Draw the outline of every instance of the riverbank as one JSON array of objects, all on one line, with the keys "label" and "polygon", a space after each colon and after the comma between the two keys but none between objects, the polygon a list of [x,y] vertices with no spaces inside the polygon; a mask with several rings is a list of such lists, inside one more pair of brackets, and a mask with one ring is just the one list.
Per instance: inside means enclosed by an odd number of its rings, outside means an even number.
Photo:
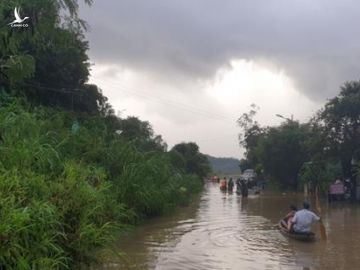
[{"label": "riverbank", "polygon": [[117,133],[111,119],[104,116],[70,112],[38,106],[33,107],[22,99],[1,100],[0,117],[0,195],[0,268],[13,269],[21,265],[21,269],[73,269],[82,264],[88,265],[94,262],[94,252],[114,241],[114,235],[127,225],[135,225],[142,220],[167,213],[179,204],[185,204],[193,194],[201,190],[202,182],[199,176],[186,173],[182,168],[173,164],[168,152],[156,147],[150,147],[152,139],[140,141],[135,137],[131,140]]}]

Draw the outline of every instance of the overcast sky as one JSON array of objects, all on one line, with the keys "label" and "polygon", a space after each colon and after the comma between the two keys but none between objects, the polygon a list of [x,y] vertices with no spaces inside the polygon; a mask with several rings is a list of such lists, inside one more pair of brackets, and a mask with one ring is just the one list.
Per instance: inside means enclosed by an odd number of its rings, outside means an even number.
[{"label": "overcast sky", "polygon": [[239,148],[237,135],[240,131],[235,120],[250,108],[250,104],[255,103],[261,108],[256,119],[263,125],[279,124],[282,120],[274,115],[279,114],[305,121],[330,98],[336,95],[344,81],[359,79],[360,63],[360,2],[347,0],[148,0],[96,0],[92,7],[81,7],[81,16],[90,24],[90,30],[87,34],[90,44],[90,57],[93,64],[91,80],[101,88],[115,109],[124,117],[132,115],[151,122],[156,133],[161,134],[170,147],[182,141],[196,141],[202,152],[216,156],[241,157],[243,150]]}]

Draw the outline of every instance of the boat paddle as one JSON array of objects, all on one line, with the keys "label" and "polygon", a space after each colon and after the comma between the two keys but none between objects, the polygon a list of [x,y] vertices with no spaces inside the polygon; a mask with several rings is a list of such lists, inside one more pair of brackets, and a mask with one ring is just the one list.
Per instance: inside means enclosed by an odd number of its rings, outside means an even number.
[{"label": "boat paddle", "polygon": [[[319,221],[319,225],[321,240],[327,240],[326,228],[325,227],[321,219]],[[318,192],[318,185],[316,188],[316,207],[318,212],[321,218],[321,209],[319,201]]]}]

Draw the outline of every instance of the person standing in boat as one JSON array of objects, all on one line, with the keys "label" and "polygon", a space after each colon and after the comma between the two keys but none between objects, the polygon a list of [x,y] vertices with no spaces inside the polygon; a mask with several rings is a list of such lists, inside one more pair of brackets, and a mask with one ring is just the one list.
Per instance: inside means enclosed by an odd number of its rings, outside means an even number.
[{"label": "person standing in boat", "polygon": [[317,221],[320,221],[320,217],[316,215],[316,214],[309,210],[310,209],[310,205],[308,202],[304,202],[303,205],[303,209],[296,212],[294,216],[291,221],[293,225],[293,229],[295,232],[302,233],[307,233],[311,232],[311,224]]}]

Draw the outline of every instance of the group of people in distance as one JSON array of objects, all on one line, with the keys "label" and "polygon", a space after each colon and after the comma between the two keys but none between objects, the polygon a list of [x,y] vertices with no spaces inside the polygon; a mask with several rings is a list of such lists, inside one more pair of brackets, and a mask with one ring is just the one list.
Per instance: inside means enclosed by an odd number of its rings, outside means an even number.
[{"label": "group of people in distance", "polygon": [[[248,195],[248,187],[246,181],[239,178],[236,181],[236,192],[244,197],[247,197]],[[234,183],[233,179],[230,177],[228,181],[227,180],[225,176],[224,178],[220,180],[220,188],[222,191],[226,191],[227,190],[231,192],[233,191]]]},{"label": "group of people in distance", "polygon": [[290,212],[286,215],[282,221],[282,225],[288,229],[288,231],[290,231],[298,233],[307,233],[311,232],[311,227],[312,223],[316,222],[321,220],[319,216],[318,216],[313,212],[309,210],[311,205],[307,202],[303,202],[303,209],[299,210],[297,210],[296,206],[292,205],[290,207]]}]

